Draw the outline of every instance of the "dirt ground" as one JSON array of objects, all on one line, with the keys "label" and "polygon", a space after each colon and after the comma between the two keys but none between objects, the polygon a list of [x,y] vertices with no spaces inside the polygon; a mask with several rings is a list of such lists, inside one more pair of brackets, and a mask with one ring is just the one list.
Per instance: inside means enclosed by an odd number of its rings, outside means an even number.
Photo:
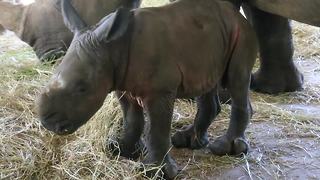
[{"label": "dirt ground", "polygon": [[[0,173],[0,179],[137,179],[141,179],[141,175],[134,170],[135,162],[118,158],[114,159],[110,157],[103,147],[106,136],[116,136],[115,130],[109,127],[114,125],[109,121],[106,126],[105,118],[116,119],[121,119],[119,110],[108,111],[103,115],[100,110],[92,120],[74,135],[63,138],[57,137],[43,129],[37,119],[34,107],[35,100],[39,91],[51,74],[54,66],[40,64],[31,49],[10,32],[0,35]],[[171,152],[182,170],[177,179],[298,179],[320,179],[320,29],[294,22],[293,26],[294,42],[296,49],[294,57],[296,64],[305,77],[304,89],[299,92],[287,93],[275,96],[251,92],[252,103],[255,112],[247,131],[247,136],[252,150],[244,157],[231,157],[227,156],[219,157],[213,156],[206,150],[198,150],[172,149]],[[191,123],[195,112],[195,104],[191,102],[180,101],[175,105],[173,131],[186,124]],[[213,139],[226,131],[230,107],[223,104],[222,111],[210,128],[210,138]],[[118,107],[108,98],[103,108]],[[143,5],[153,5],[156,3],[149,1]]]}]

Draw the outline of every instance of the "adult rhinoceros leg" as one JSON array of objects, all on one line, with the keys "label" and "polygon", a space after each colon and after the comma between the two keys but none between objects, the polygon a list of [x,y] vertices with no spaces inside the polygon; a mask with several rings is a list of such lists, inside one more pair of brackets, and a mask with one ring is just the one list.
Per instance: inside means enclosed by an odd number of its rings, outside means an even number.
[{"label": "adult rhinoceros leg", "polygon": [[196,98],[197,104],[197,113],[193,124],[185,127],[181,130],[176,132],[172,137],[172,144],[177,148],[182,148],[199,149],[206,146],[209,142],[208,139],[207,130],[211,123],[221,110],[219,100],[217,95],[217,91],[216,89],[212,91],[201,96]]},{"label": "adult rhinoceros leg", "polygon": [[260,62],[261,62],[259,70],[253,74],[251,85],[251,89],[260,92],[273,94],[277,93],[301,90],[303,82],[303,76],[298,70],[293,62],[292,55],[293,57],[293,48],[291,31],[290,22],[285,18],[267,13],[252,7],[246,7],[244,8],[247,15],[251,15],[250,19],[257,34],[259,43],[260,53]]},{"label": "adult rhinoceros leg", "polygon": [[129,95],[121,93],[122,92],[117,92],[117,94],[123,113],[123,134],[119,141],[119,149],[115,147],[115,144],[111,143],[111,147],[110,147],[115,153],[119,153],[118,151],[120,148],[120,155],[131,159],[137,159],[141,154],[143,150],[143,144],[141,140],[141,134],[143,133],[144,125],[143,109],[139,105],[136,100],[130,97]]}]

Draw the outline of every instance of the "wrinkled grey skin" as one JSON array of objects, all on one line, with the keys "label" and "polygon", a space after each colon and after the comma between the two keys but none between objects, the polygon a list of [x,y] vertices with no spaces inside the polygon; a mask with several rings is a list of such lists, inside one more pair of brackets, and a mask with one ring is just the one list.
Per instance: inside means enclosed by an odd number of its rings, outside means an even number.
[{"label": "wrinkled grey skin", "polygon": [[[73,35],[65,26],[61,14],[56,9],[54,5],[54,0],[36,0],[36,2],[29,5],[15,4],[8,2],[0,2],[0,11],[1,13],[0,22],[6,29],[14,31],[20,39],[30,45],[34,50],[37,56],[41,60],[49,59],[50,60],[58,58],[65,52],[72,40]],[[90,25],[94,25],[103,17],[121,6],[129,8],[135,8],[139,6],[141,0],[73,0],[72,3],[86,22]]]},{"label": "wrinkled grey skin", "polygon": [[[144,110],[150,123],[146,136],[146,143],[147,153],[143,162],[148,165],[164,165],[163,170],[166,179],[173,179],[177,174],[178,170],[174,161],[168,153],[171,145],[170,131],[174,102],[176,98],[184,98],[197,97],[198,110],[194,123],[178,132],[172,138],[172,144],[177,147],[195,149],[204,147],[209,143],[207,137],[207,129],[220,110],[216,87],[219,82],[227,88],[231,95],[232,101],[232,107],[229,127],[226,134],[211,142],[208,146],[212,153],[218,155],[247,153],[249,147],[245,139],[245,132],[251,113],[251,107],[248,95],[251,71],[256,57],[257,48],[255,34],[248,23],[231,3],[212,0],[182,0],[162,7],[137,9],[132,11],[121,9],[107,16],[95,27],[89,28],[73,8],[67,0],[61,0],[61,8],[65,23],[75,35],[66,55],[57,69],[49,83],[40,95],[38,103],[40,120],[45,128],[61,135],[73,133],[82,125],[86,123],[102,105],[107,94],[113,91],[117,92],[124,116],[124,133],[119,141],[120,149],[120,155],[130,158],[137,158],[137,145],[141,145],[141,137],[144,127]],[[147,176],[153,176],[155,172],[151,171]]]}]

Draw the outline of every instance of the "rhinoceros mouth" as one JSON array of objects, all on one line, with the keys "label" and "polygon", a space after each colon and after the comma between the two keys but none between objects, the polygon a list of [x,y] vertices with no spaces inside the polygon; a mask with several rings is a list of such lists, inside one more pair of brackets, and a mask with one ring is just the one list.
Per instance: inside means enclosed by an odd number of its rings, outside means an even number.
[{"label": "rhinoceros mouth", "polygon": [[63,123],[50,123],[42,122],[43,127],[52,132],[58,135],[66,135],[74,133],[78,128],[76,125],[72,124],[66,124],[62,122]]},{"label": "rhinoceros mouth", "polygon": [[66,135],[74,133],[81,125],[81,123],[69,123],[74,121],[68,121],[68,119],[62,117],[59,113],[54,112],[47,115],[46,115],[42,118],[40,118],[41,123],[43,126],[43,127],[52,132],[58,135]]},{"label": "rhinoceros mouth", "polygon": [[54,131],[55,134],[60,135],[68,135],[73,133],[79,128],[77,128],[74,126],[70,124],[71,125],[67,125],[59,127]]}]

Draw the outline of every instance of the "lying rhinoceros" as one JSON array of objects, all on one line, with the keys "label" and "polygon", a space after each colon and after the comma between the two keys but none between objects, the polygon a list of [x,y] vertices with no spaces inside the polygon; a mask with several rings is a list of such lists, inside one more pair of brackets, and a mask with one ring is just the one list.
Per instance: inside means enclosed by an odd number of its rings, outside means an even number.
[{"label": "lying rhinoceros", "polygon": [[[55,8],[53,0],[36,0],[35,2],[29,5],[18,4],[4,1],[0,1],[0,10],[1,14],[0,18],[0,22],[6,29],[14,31],[19,37],[23,41],[32,46],[36,54],[40,60],[53,59],[60,57],[68,47],[73,37],[73,35],[65,26],[61,15]],[[141,0],[73,0],[72,2],[81,15],[90,26],[96,23],[103,17],[117,8],[121,6],[129,8],[135,8],[139,6]]]},{"label": "lying rhinoceros", "polygon": [[195,149],[208,145],[207,134],[207,129],[219,111],[219,103],[217,97],[217,85],[220,81],[230,92],[232,99],[231,119],[227,133],[208,146],[213,153],[219,155],[245,153],[249,149],[245,138],[245,132],[251,113],[251,108],[248,93],[251,71],[255,61],[257,48],[255,34],[248,23],[231,3],[217,0],[182,0],[162,7],[138,9],[131,11],[127,9],[121,9],[105,17],[94,27],[89,28],[72,7],[68,0],[62,0],[61,4],[64,21],[75,35],[73,40],[64,58],[39,98],[39,113],[42,124],[49,130],[61,135],[72,133],[89,120],[102,105],[107,94],[117,90],[124,115],[125,124],[123,137],[119,141],[121,155],[131,158],[136,158],[136,146],[140,141],[144,125],[143,109],[151,122],[146,138],[147,155],[143,163],[157,165],[163,164],[163,170],[167,178],[174,178],[178,172],[174,161],[168,153],[170,145],[170,131],[174,102],[176,98],[198,97],[198,112],[194,124],[179,132],[172,137],[173,146]]}]

